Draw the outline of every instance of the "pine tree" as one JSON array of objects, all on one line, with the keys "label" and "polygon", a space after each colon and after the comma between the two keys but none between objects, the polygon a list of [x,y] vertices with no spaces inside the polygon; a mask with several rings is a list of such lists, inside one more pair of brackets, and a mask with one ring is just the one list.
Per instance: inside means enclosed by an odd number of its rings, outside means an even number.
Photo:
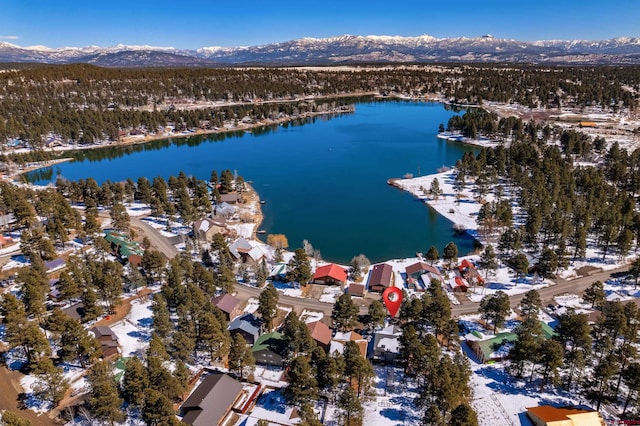
[{"label": "pine tree", "polygon": [[334,304],[331,317],[335,327],[342,329],[344,331],[353,326],[358,315],[359,311],[349,294],[344,293],[338,297],[338,298]]},{"label": "pine tree", "polygon": [[304,249],[299,248],[294,251],[294,257],[290,261],[288,265],[287,280],[290,282],[295,282],[304,285],[312,278],[310,261]]},{"label": "pine tree", "polygon": [[431,246],[427,252],[426,255],[426,259],[429,260],[430,264],[433,265],[439,258],[439,253],[436,247],[435,246]]},{"label": "pine tree", "polygon": [[64,376],[62,368],[55,366],[50,358],[43,358],[38,364],[36,371],[34,371],[36,378],[36,382],[33,388],[36,395],[40,398],[51,403],[53,407],[57,406],[63,398],[65,393],[69,387],[69,382]]},{"label": "pine tree", "polygon": [[156,426],[178,426],[182,424],[175,416],[175,411],[171,400],[161,393],[153,389],[148,389],[144,400],[144,404],[142,408],[142,417],[147,425]]},{"label": "pine tree", "polygon": [[482,319],[493,323],[494,333],[496,332],[498,327],[502,327],[506,318],[510,311],[509,299],[507,294],[502,291],[495,292],[497,293],[484,296],[480,303],[479,309]]},{"label": "pine tree", "polygon": [[363,423],[363,407],[356,393],[351,386],[347,386],[339,396],[338,402],[338,406],[341,410],[342,423],[346,426],[361,426]]},{"label": "pine tree", "polygon": [[279,295],[273,284],[269,283],[260,294],[259,299],[259,305],[257,311],[261,317],[265,327],[269,332],[272,328],[272,324],[277,312],[277,306]]},{"label": "pine tree", "polygon": [[365,324],[368,328],[372,330],[379,326],[383,325],[386,317],[386,313],[384,305],[379,300],[375,300],[371,302],[368,308],[368,312],[366,316]]},{"label": "pine tree", "polygon": [[142,406],[144,401],[145,393],[149,386],[149,381],[146,369],[141,360],[137,357],[133,357],[126,361],[124,374],[123,376],[122,393],[126,402],[136,406]]},{"label": "pine tree", "polygon": [[471,406],[465,403],[456,407],[451,413],[450,426],[478,426],[478,422],[477,415]]},{"label": "pine tree", "polygon": [[111,364],[106,361],[98,361],[91,369],[87,377],[91,389],[87,401],[89,409],[94,418],[103,422],[107,422],[112,425],[116,423],[124,421],[125,415],[121,408],[123,401],[119,398],[117,385],[113,374]]},{"label": "pine tree", "polygon": [[592,285],[585,290],[583,294],[583,299],[585,303],[590,303],[594,307],[600,307],[604,303],[605,299],[604,287],[602,281],[595,281]]},{"label": "pine tree", "polygon": [[317,382],[309,363],[309,358],[306,356],[300,356],[292,360],[287,374],[289,385],[284,389],[284,394],[290,404],[301,406],[309,401],[317,399],[318,393],[318,387]]},{"label": "pine tree", "polygon": [[230,370],[237,370],[242,379],[244,376],[244,371],[245,367],[253,366],[255,362],[251,349],[247,346],[247,342],[242,335],[237,333],[233,336],[228,360]]}]

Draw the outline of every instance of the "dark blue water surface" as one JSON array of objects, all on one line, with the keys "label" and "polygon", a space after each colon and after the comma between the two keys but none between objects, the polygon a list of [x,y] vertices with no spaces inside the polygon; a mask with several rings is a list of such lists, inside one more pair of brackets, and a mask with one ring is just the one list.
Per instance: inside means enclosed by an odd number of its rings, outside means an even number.
[{"label": "dark blue water surface", "polygon": [[[238,134],[174,142],[166,141],[108,151],[117,154],[116,158],[106,159],[96,152],[86,154],[92,158],[57,165],[53,175],[60,174],[69,181],[93,177],[100,185],[104,180],[118,181],[145,176],[151,180],[155,175],[166,178],[181,172],[208,180],[212,170],[234,169],[255,187],[264,203],[262,207],[265,219],[261,227],[269,233],[281,233],[287,235],[291,249],[301,246],[305,238],[328,260],[346,263],[354,256],[363,253],[373,262],[409,256],[435,245],[441,251],[449,241],[455,241],[461,253],[471,252],[473,240],[464,236],[454,236],[451,223],[409,194],[387,185],[387,179],[411,173],[416,176],[433,173],[441,166],[454,164],[470,146],[439,140],[436,136],[439,123],[446,123],[453,113],[440,104],[389,101],[357,104],[355,113],[331,117],[317,117],[307,124],[274,127],[271,131]],[[36,173],[29,176],[35,180],[42,179]]]}]

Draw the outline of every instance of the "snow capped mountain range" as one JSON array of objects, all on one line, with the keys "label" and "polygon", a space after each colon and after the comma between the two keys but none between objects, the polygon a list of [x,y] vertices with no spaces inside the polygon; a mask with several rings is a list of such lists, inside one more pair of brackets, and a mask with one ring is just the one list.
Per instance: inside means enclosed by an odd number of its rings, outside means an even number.
[{"label": "snow capped mountain range", "polygon": [[480,37],[437,38],[427,35],[409,37],[376,35],[364,36],[345,35],[327,38],[304,38],[259,46],[239,47],[226,47],[212,46],[191,50],[168,47],[119,45],[108,47],[97,46],[53,48],[42,46],[21,47],[10,43],[0,42],[0,62],[77,63],[90,63],[103,66],[132,67],[151,66],[217,66],[266,64],[271,65],[320,65],[362,63],[370,63],[499,62],[605,64],[640,64],[640,38],[624,37],[598,41],[572,40],[548,40],[531,42],[496,38],[488,34]]}]

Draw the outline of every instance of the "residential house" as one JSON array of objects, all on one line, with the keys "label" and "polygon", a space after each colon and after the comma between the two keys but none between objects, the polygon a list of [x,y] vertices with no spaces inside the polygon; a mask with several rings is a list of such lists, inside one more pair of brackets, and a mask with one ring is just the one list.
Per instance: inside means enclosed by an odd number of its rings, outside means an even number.
[{"label": "residential house", "polygon": [[230,414],[243,397],[243,387],[242,383],[226,374],[220,373],[214,373],[205,377],[204,379],[181,406],[182,422],[195,426],[201,426],[222,425],[226,423]]},{"label": "residential house", "polygon": [[318,346],[322,347],[326,351],[330,350],[329,349],[332,338],[332,330],[325,324],[320,321],[314,321],[306,324],[309,330],[312,339],[316,342]]},{"label": "residential house", "polygon": [[380,264],[376,264],[369,275],[368,286],[369,291],[378,292],[383,292],[387,287],[393,286],[395,279],[395,275],[393,269],[391,265],[386,263],[382,263]]},{"label": "residential house", "polygon": [[[487,338],[479,332],[473,332],[465,335],[465,341],[479,359],[481,363],[487,363],[491,361],[499,361],[507,358],[509,350],[512,345],[518,338],[516,334],[511,332],[502,332]],[[551,339],[555,334],[553,328],[543,321],[540,321],[544,339]]]},{"label": "residential house", "polygon": [[527,408],[527,414],[535,426],[602,426],[604,422],[597,411],[587,410],[568,407],[555,407],[547,405]]},{"label": "residential house", "polygon": [[250,313],[246,313],[233,319],[229,324],[228,328],[231,336],[238,334],[242,335],[247,343],[251,345],[254,345],[260,335],[260,329],[261,321],[257,317]]},{"label": "residential house", "polygon": [[344,268],[335,264],[329,264],[318,267],[312,277],[312,283],[318,284],[333,285],[345,285],[347,278],[347,270]]},{"label": "residential house", "polygon": [[220,202],[223,203],[232,204],[236,204],[242,201],[242,199],[241,194],[234,192],[233,193],[221,194],[220,197]]},{"label": "residential house", "polygon": [[469,286],[466,280],[460,276],[455,275],[452,279],[449,280],[449,285],[450,289],[454,292],[467,292]]},{"label": "residential house", "polygon": [[374,333],[370,355],[372,359],[386,363],[394,363],[399,354],[400,344],[400,337],[402,334],[402,329],[395,325],[389,325],[383,329]]},{"label": "residential house", "polygon": [[481,276],[472,262],[466,259],[464,259],[459,266],[457,272],[470,284],[475,286],[478,285],[483,286],[485,281]]},{"label": "residential house", "polygon": [[144,254],[144,250],[139,243],[131,240],[127,234],[122,232],[111,229],[107,229],[105,232],[105,238],[111,245],[112,250],[123,260],[127,261],[131,264],[135,266],[139,265]]},{"label": "residential house", "polygon": [[242,313],[240,309],[240,301],[232,295],[226,293],[212,299],[212,304],[221,310],[225,314],[227,321],[229,321]]},{"label": "residential house", "polygon": [[266,333],[260,336],[253,346],[252,352],[257,364],[278,367],[283,367],[284,362],[283,358],[285,354],[286,344],[280,332],[272,332],[270,333]]},{"label": "residential house", "polygon": [[508,350],[517,339],[517,335],[515,333],[507,332],[502,332],[485,339],[483,335],[472,334],[465,336],[465,339],[467,344],[482,363],[487,363],[491,361],[499,361],[507,358],[508,354]]},{"label": "residential house", "polygon": [[83,302],[78,302],[61,310],[64,313],[72,319],[79,321],[81,321],[85,314],[85,307]]},{"label": "residential house", "polygon": [[222,202],[220,204],[216,204],[213,208],[213,212],[214,218],[221,217],[227,219],[231,218],[236,212],[236,208],[229,204],[230,203]]},{"label": "residential house", "polygon": [[408,278],[410,277],[416,279],[423,279],[425,274],[430,279],[426,282],[423,283],[428,286],[432,278],[442,282],[442,277],[440,271],[435,267],[428,264],[424,262],[417,262],[413,264],[408,266],[407,266],[405,270]]},{"label": "residential house", "polygon": [[259,245],[254,245],[244,238],[240,238],[229,245],[229,252],[238,260],[251,265],[256,265],[266,258],[266,253],[261,249]]},{"label": "residential house", "polygon": [[112,359],[118,357],[120,352],[118,345],[118,339],[114,332],[107,326],[96,326],[90,329],[90,330],[98,341],[100,345],[103,359]]},{"label": "residential house", "polygon": [[213,219],[209,218],[203,218],[194,222],[193,229],[194,234],[200,241],[210,243],[213,239],[214,235],[219,234],[225,235],[229,232],[225,218],[221,216]]},{"label": "residential house", "polygon": [[354,342],[358,345],[362,357],[366,358],[367,354],[368,342],[359,334],[353,331],[342,333],[340,332],[336,333],[330,343],[329,350],[329,354],[340,353],[338,354],[343,354],[344,350],[344,346],[349,340]]}]

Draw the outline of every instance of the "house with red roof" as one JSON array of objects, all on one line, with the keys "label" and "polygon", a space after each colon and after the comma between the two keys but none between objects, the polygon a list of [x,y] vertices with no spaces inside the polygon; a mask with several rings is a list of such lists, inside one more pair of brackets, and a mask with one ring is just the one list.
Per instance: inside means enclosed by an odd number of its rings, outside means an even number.
[{"label": "house with red roof", "polygon": [[484,280],[481,276],[477,270],[475,265],[470,260],[464,259],[460,264],[457,271],[462,278],[468,283],[472,285],[477,285],[484,286]]},{"label": "house with red roof", "polygon": [[335,264],[329,264],[318,267],[312,278],[312,283],[318,284],[333,285],[344,285],[347,280],[347,270],[344,268]]}]

